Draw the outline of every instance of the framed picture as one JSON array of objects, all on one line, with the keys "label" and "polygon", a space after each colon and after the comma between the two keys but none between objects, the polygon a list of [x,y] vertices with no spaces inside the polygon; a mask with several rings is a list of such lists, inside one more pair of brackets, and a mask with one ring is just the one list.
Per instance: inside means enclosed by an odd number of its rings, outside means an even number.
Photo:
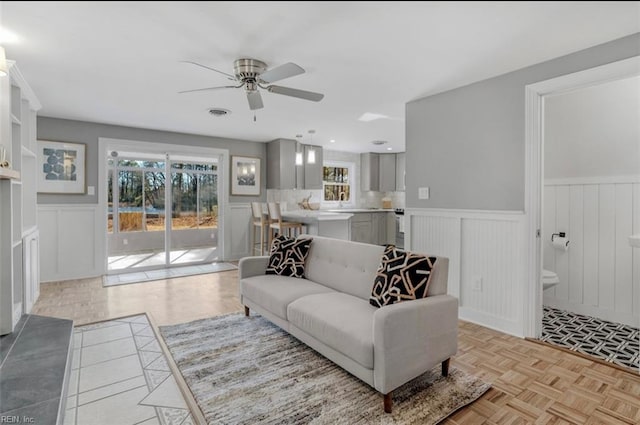
[{"label": "framed picture", "polygon": [[38,147],[36,156],[37,164],[37,188],[39,193],[51,193],[84,194],[85,190],[86,154],[86,145],[84,144],[38,140],[37,145]]},{"label": "framed picture", "polygon": [[231,156],[231,195],[236,195],[259,196],[261,184],[260,179],[261,174],[259,158],[236,156]]}]

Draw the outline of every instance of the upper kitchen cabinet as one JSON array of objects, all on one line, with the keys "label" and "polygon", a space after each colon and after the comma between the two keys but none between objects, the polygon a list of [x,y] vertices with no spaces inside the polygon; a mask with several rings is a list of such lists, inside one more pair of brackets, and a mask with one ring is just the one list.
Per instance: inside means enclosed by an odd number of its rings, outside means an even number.
[{"label": "upper kitchen cabinet", "polygon": [[388,192],[396,190],[396,154],[363,153],[361,156],[361,190],[366,191],[373,191]]},{"label": "upper kitchen cabinet", "polygon": [[308,145],[304,145],[304,189],[313,190],[319,190],[323,189],[323,151],[321,146]]},{"label": "upper kitchen cabinet", "polygon": [[396,190],[396,154],[380,154],[380,158],[379,162],[380,166],[380,175],[379,190],[382,192],[390,192]]},{"label": "upper kitchen cabinet", "polygon": [[380,178],[380,154],[374,153],[361,153],[361,191],[380,191],[380,186],[379,182]]},{"label": "upper kitchen cabinet", "polygon": [[[322,168],[323,154],[321,146],[299,145],[295,140],[285,139],[277,139],[267,144],[267,189],[322,189]],[[299,152],[302,158],[302,165],[296,165],[296,153]],[[313,162],[308,161],[313,158]]]},{"label": "upper kitchen cabinet", "polygon": [[406,153],[402,152],[396,154],[396,186],[395,191],[405,191],[405,185],[406,163]]},{"label": "upper kitchen cabinet", "polygon": [[277,139],[267,144],[267,189],[292,189],[297,188],[296,168],[295,164],[296,150],[296,141],[287,139]]}]

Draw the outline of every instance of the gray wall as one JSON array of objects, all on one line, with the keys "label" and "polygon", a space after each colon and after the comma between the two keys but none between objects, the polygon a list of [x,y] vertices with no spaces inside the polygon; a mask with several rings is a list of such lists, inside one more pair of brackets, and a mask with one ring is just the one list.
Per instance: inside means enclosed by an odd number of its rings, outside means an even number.
[{"label": "gray wall", "polygon": [[[525,86],[530,84],[640,55],[640,32],[630,36],[490,79],[414,101],[406,104],[406,203],[409,208],[438,208],[496,210],[524,210],[525,160]],[[430,200],[418,200],[418,187],[430,186]]]},{"label": "gray wall", "polygon": [[266,200],[266,144],[241,140],[169,132],[78,121],[44,117],[38,117],[37,124],[37,139],[46,140],[82,143],[87,144],[86,185],[96,187],[96,195],[72,195],[38,194],[37,204],[71,204],[98,203],[98,138],[101,137],[161,143],[228,149],[231,155],[241,155],[261,158],[261,193],[260,197],[244,196],[229,196],[229,202],[241,202],[262,201]]},{"label": "gray wall", "polygon": [[550,96],[545,100],[544,157],[544,179],[640,175],[640,76],[621,80],[612,81],[558,95]]}]

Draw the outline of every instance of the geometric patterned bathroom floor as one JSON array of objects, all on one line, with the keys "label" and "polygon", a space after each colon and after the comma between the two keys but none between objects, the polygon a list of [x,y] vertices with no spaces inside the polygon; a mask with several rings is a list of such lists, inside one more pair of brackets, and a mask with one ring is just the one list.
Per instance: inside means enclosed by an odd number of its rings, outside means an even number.
[{"label": "geometric patterned bathroom floor", "polygon": [[74,425],[193,425],[194,421],[173,376],[147,318],[144,314],[75,328],[73,361],[64,424]]},{"label": "geometric patterned bathroom floor", "polygon": [[541,340],[553,344],[561,346],[580,353],[587,354],[618,365],[640,371],[640,329],[625,325],[544,306],[542,333]]}]

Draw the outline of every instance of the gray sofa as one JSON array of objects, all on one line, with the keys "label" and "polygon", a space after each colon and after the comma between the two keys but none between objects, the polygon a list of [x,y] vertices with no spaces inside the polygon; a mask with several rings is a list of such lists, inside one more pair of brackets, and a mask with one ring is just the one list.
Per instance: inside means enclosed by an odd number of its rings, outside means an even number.
[{"label": "gray sofa", "polygon": [[252,309],[368,384],[384,395],[384,410],[391,413],[393,390],[441,363],[443,375],[447,376],[450,357],[457,352],[458,300],[447,294],[448,258],[438,257],[433,270],[427,298],[399,303],[377,308],[369,304],[374,278],[385,247],[348,241],[312,236],[313,240],[305,265],[305,279],[265,274],[268,256],[246,257],[239,261],[239,281],[240,298],[247,316]]}]

